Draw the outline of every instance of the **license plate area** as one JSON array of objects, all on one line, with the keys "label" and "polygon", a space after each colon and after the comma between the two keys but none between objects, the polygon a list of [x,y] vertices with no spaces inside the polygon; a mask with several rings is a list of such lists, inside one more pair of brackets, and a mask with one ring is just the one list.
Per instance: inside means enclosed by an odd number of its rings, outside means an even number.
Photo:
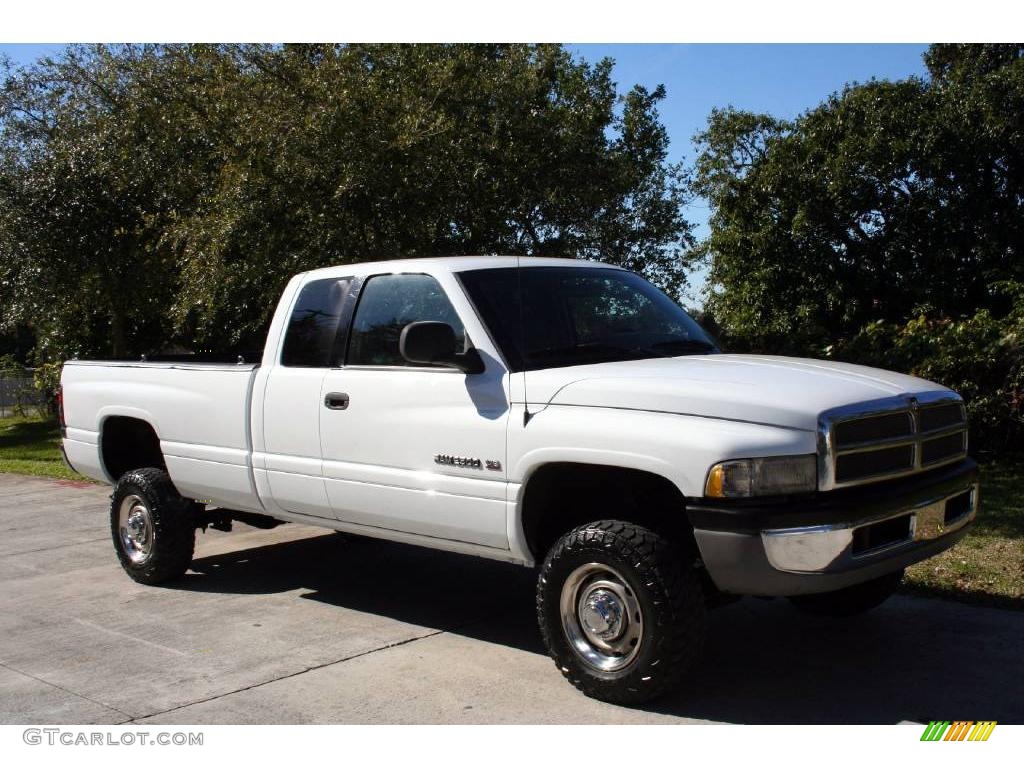
[{"label": "license plate area", "polygon": [[977,490],[976,486],[954,496],[920,507],[913,512],[913,540],[921,541],[934,539],[958,529],[969,520],[976,508],[977,500]]},{"label": "license plate area", "polygon": [[968,524],[976,515],[978,500],[978,488],[976,484],[953,494],[924,502],[881,519],[864,520],[852,523],[763,530],[761,535],[767,557],[772,566],[778,570],[795,573],[821,573],[838,572],[864,566],[906,550],[916,543],[932,540],[953,533]]}]

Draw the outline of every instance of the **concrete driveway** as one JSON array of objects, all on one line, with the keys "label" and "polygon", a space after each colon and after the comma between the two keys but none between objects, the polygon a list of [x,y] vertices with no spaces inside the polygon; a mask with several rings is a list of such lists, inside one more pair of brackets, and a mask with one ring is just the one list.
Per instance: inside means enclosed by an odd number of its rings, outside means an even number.
[{"label": "concrete driveway", "polygon": [[292,524],[266,532],[236,525],[235,533],[199,533],[193,571],[179,584],[162,588],[138,586],[120,570],[106,528],[108,488],[0,474],[0,722],[9,723],[598,723],[878,723],[961,719],[1024,723],[1023,612],[973,607],[937,600],[898,596],[874,613],[849,622],[807,618],[782,601],[745,600],[713,613],[709,650],[689,690],[640,710],[589,701],[564,682],[540,645],[533,612],[533,572],[500,563],[340,535]]}]

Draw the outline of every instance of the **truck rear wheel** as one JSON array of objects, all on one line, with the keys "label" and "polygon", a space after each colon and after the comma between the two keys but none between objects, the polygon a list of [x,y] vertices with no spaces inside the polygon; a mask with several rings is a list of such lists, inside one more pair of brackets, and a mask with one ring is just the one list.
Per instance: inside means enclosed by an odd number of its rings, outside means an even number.
[{"label": "truck rear wheel", "polygon": [[585,695],[613,703],[636,704],[655,698],[678,684],[703,648],[707,620],[702,583],[682,548],[646,528],[622,521],[604,520],[585,524],[564,535],[549,552],[539,575],[537,594],[538,621],[546,647],[563,675]]},{"label": "truck rear wheel", "polygon": [[900,570],[866,582],[832,592],[797,596],[789,598],[796,607],[805,612],[816,615],[835,617],[850,617],[864,613],[877,607],[897,591],[903,579],[904,571]]},{"label": "truck rear wheel", "polygon": [[117,482],[111,498],[110,521],[113,542],[121,565],[131,578],[140,583],[154,585],[181,577],[187,570],[193,557],[195,537],[195,522],[191,503],[180,496],[166,472],[156,467],[129,471]]}]

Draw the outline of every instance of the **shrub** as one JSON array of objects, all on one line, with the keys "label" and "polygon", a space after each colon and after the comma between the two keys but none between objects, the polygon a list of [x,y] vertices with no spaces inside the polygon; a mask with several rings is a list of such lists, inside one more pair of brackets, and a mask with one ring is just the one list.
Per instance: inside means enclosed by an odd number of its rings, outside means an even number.
[{"label": "shrub", "polygon": [[34,372],[33,383],[35,389],[39,391],[41,398],[47,409],[51,414],[56,414],[56,394],[60,381],[63,363],[59,362],[47,362],[37,367]]},{"label": "shrub", "polygon": [[973,316],[959,320],[921,315],[902,325],[878,321],[867,324],[851,339],[826,348],[825,355],[840,360],[896,370],[931,380],[954,389],[964,397],[970,419],[972,452],[1021,448],[1024,441],[1024,283],[1004,282],[992,286],[1010,308],[999,318],[986,309],[978,310]]}]

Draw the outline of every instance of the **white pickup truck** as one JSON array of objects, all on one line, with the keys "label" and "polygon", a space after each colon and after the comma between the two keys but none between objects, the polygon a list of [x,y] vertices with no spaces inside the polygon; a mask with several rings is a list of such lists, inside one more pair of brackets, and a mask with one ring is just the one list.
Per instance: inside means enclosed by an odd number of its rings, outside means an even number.
[{"label": "white pickup truck", "polygon": [[309,271],[290,280],[273,318],[260,364],[236,363],[70,361],[63,367],[61,399],[64,455],[74,470],[114,485],[110,514],[113,541],[124,570],[138,582],[155,583],[179,577],[190,567],[196,528],[239,521],[266,526],[292,521],[538,567],[537,610],[543,639],[562,674],[588,695],[621,703],[644,701],[677,684],[702,648],[707,609],[737,595],[785,596],[809,611],[847,616],[875,607],[897,588],[905,566],[947,549],[963,537],[978,508],[977,466],[967,455],[965,408],[955,392],[921,379],[849,364],[726,353],[674,302],[634,273],[597,263],[545,258],[461,257],[365,263]]}]

